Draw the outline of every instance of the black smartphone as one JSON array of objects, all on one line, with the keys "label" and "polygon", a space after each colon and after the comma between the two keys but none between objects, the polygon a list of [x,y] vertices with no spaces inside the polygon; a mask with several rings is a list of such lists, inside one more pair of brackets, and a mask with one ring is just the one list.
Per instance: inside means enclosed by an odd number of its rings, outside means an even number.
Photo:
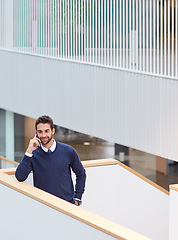
[{"label": "black smartphone", "polygon": [[37,139],[40,144],[41,142],[39,138],[37,131],[36,133],[36,137],[39,139]]},{"label": "black smartphone", "polygon": [[37,131],[36,133],[36,137],[39,138],[38,135]]}]

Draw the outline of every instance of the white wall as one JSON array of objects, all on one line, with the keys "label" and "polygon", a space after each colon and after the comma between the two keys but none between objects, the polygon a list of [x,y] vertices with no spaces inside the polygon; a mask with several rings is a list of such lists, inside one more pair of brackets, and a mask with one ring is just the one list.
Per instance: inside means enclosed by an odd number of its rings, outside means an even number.
[{"label": "white wall", "polygon": [[178,192],[174,190],[170,189],[170,200],[169,209],[170,207],[169,214],[169,240],[177,240],[178,238],[178,229],[177,225],[178,221]]},{"label": "white wall", "polygon": [[105,139],[109,141],[117,143],[150,153],[174,160],[178,160],[178,150],[177,146],[178,138],[178,81],[134,73],[75,63],[21,54],[0,50],[0,87],[1,91],[0,98],[0,108],[6,109],[12,111],[35,118],[42,114],[47,114],[52,116],[56,124],[81,132]]},{"label": "white wall", "polygon": [[0,203],[0,211],[1,215],[0,220],[0,229],[1,239],[11,240],[13,239],[24,240],[37,240],[41,239],[46,240],[52,239],[53,240],[60,240],[58,239],[67,240],[75,239],[84,240],[82,239],[89,240],[93,239],[102,240],[113,240],[116,239],[106,234],[70,217],[51,208],[39,202],[13,190],[1,184],[0,185],[0,190],[1,194]]},{"label": "white wall", "polygon": [[169,220],[169,196],[146,182],[130,172],[118,165],[111,166],[92,167],[86,168],[87,178],[86,190],[84,194],[82,208],[90,211],[130,229],[135,231],[154,240],[168,240]]}]

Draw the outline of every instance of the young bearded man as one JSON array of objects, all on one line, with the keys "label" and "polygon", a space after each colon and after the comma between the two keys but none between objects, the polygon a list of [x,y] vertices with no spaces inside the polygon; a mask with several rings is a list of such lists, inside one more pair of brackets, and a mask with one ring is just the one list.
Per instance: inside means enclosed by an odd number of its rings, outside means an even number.
[{"label": "young bearded man", "polygon": [[[83,192],[84,192],[86,176],[85,171],[76,151],[70,146],[56,141],[53,137],[55,130],[52,119],[48,116],[42,116],[37,119],[35,124],[36,132],[34,138],[30,140],[29,145],[23,158],[16,170],[15,175],[18,181],[24,181],[28,176],[31,171],[33,171],[34,186],[45,191],[65,200],[78,206],[81,204],[81,200]],[[71,175],[71,169],[76,174],[76,179],[75,192]]]}]

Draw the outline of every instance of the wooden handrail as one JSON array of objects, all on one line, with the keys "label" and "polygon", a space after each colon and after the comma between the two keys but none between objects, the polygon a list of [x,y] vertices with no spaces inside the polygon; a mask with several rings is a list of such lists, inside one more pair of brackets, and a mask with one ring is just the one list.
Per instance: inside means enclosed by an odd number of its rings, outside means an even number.
[{"label": "wooden handrail", "polygon": [[134,170],[120,162],[118,162],[118,165],[122,166],[124,168],[135,175],[140,178],[146,182],[150,184],[159,190],[168,195],[169,195],[169,191],[166,190],[157,184],[150,180]]},{"label": "wooden handrail", "polygon": [[[0,174],[0,183],[31,198],[32,198],[52,208],[73,218],[78,220],[113,237],[120,240],[150,240],[150,238],[144,236],[126,228],[122,226],[111,221],[105,219],[97,215],[87,211],[74,205],[67,202],[57,197],[39,189],[23,182],[18,182],[14,177],[8,176],[8,169],[1,169]],[[16,168],[9,170],[10,173],[15,172]]]},{"label": "wooden handrail", "polygon": [[82,161],[83,166],[86,167],[92,167],[101,166],[110,165],[114,165],[118,164],[118,160],[112,159],[100,159],[96,160],[88,160]]},{"label": "wooden handrail", "polygon": [[84,161],[82,162],[84,167],[93,167],[107,165],[112,165],[117,164],[133,174],[140,178],[146,182],[150,184],[164,193],[168,195],[169,195],[169,191],[166,190],[157,184],[153,182],[139,173],[129,167],[117,160],[113,159],[102,159],[98,160],[90,160]]},{"label": "wooden handrail", "polygon": [[16,162],[8,159],[2,156],[0,156],[0,160],[1,159],[5,161],[15,165],[16,166],[18,166],[20,164]]},{"label": "wooden handrail", "polygon": [[175,191],[178,191],[178,184],[172,184],[174,185],[170,185],[169,188]]},{"label": "wooden handrail", "polygon": [[0,169],[0,173],[3,173],[9,175],[15,175],[16,168],[7,168],[5,169]]},{"label": "wooden handrail", "polygon": [[[134,170],[117,160],[108,158],[108,159],[89,160],[83,161],[82,162],[83,166],[86,167],[92,167],[108,165],[113,165],[117,164],[124,168],[133,174],[150,184],[164,193],[168,195],[169,195],[169,191],[166,190],[157,184],[150,180]],[[17,166],[20,164],[18,163],[10,160],[2,156],[0,156],[0,159],[4,159],[3,160],[13,164]],[[15,172],[13,169],[11,173],[7,172],[8,175],[12,175],[16,173]]]}]

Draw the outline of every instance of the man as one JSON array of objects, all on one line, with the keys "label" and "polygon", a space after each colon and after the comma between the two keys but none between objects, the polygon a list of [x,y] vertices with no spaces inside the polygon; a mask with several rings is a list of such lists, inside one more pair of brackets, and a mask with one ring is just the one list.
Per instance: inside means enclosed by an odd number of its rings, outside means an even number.
[{"label": "man", "polygon": [[[81,204],[81,200],[83,192],[84,192],[86,176],[85,171],[76,151],[70,146],[59,142],[56,142],[53,136],[55,132],[53,121],[49,116],[40,116],[36,121],[35,126],[36,130],[36,134],[33,139],[30,140],[29,145],[24,156],[22,160],[17,168],[15,175],[18,181],[24,181],[28,176],[31,171],[33,171],[34,186],[54,195],[63,199],[78,206]],[[73,182],[71,176],[71,168],[76,176],[76,181],[75,192],[74,189]]]}]

